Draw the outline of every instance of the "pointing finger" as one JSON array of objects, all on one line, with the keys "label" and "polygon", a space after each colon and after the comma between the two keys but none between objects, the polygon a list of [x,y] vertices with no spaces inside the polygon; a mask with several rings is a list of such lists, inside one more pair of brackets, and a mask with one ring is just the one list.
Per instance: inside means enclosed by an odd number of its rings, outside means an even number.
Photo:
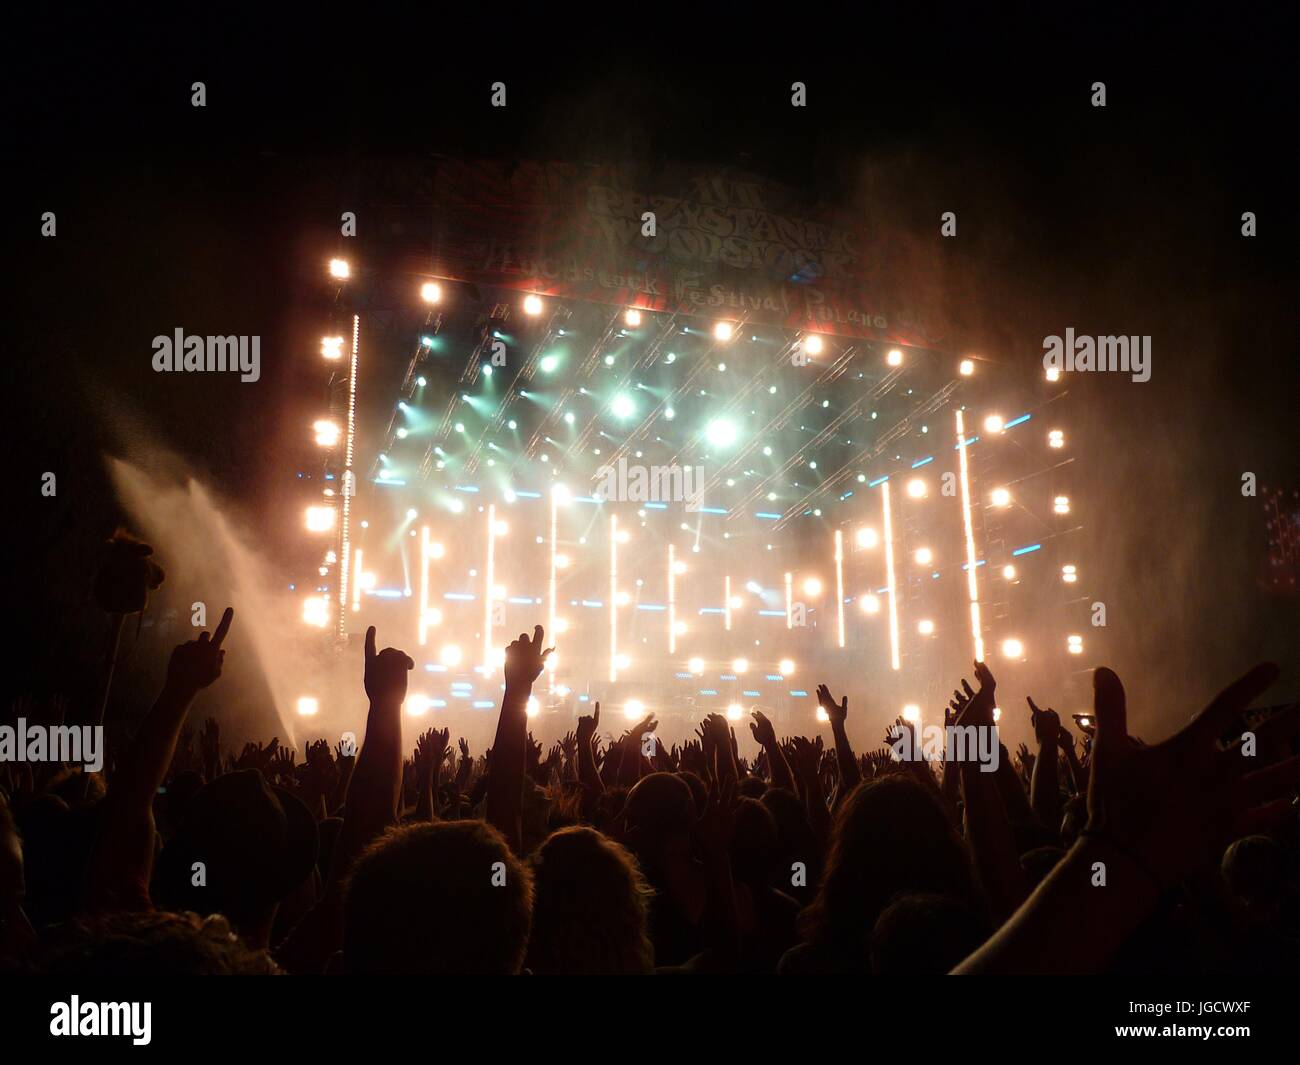
[{"label": "pointing finger", "polygon": [[220,648],[229,631],[233,618],[233,607],[227,607],[222,616],[213,636],[212,641],[214,646]]}]

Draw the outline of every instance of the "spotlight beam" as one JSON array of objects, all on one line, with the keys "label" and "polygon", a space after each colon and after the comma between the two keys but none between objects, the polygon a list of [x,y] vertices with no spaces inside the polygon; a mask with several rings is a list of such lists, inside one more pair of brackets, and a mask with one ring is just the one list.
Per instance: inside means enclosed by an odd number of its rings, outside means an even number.
[{"label": "spotlight beam", "polygon": [[880,484],[881,492],[886,563],[887,588],[889,600],[889,620],[891,668],[896,671],[901,670],[896,584],[893,529],[892,524],[890,481],[886,480]]},{"label": "spotlight beam", "polygon": [[976,558],[973,533],[967,453],[968,447],[964,430],[963,412],[959,409],[955,412],[962,500],[963,522],[967,560],[967,582],[975,660],[984,661],[984,652],[976,571]]},{"label": "spotlight beam", "polygon": [[[787,509],[780,520],[774,522],[773,529],[779,531],[809,508],[819,498],[829,496],[858,470],[868,465],[886,451],[895,442],[908,434],[916,420],[943,407],[957,387],[957,382],[950,383],[905,415],[867,447],[851,458],[811,489],[798,501]],[[879,386],[873,393],[873,397],[888,389]]]}]

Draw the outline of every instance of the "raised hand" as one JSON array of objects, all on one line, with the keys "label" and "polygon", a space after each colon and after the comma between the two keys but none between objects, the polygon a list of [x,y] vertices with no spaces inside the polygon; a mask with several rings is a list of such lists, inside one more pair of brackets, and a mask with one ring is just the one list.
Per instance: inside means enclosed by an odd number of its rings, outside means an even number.
[{"label": "raised hand", "polygon": [[[1279,671],[1272,663],[1259,665],[1225,688],[1182,732],[1155,746],[1140,746],[1127,733],[1126,695],[1119,679],[1110,669],[1100,668],[1094,673],[1096,732],[1090,778],[1087,835],[1113,841],[1129,854],[1140,858],[1149,873],[1169,883],[1218,858],[1228,840],[1263,831],[1293,814],[1292,794],[1300,778],[1300,756],[1292,756],[1267,768],[1256,768],[1239,743],[1220,751],[1216,741],[1250,703],[1276,681]],[[1294,708],[1277,715],[1256,729],[1260,749],[1267,749],[1270,740],[1290,738],[1300,731],[1300,711]]]},{"label": "raised hand", "polygon": [[751,713],[754,719],[750,726],[751,732],[759,745],[765,748],[776,745],[777,741],[773,724],[761,711],[752,709]]},{"label": "raised hand", "polygon": [[295,778],[295,752],[288,748],[278,748],[268,761],[266,775],[271,779],[278,778],[283,781],[293,782]]},{"label": "raised hand", "polygon": [[843,725],[847,718],[848,702],[846,695],[841,702],[837,703],[825,684],[820,684],[817,689],[817,696],[819,704],[826,712],[832,725]]},{"label": "raised hand", "polygon": [[1039,748],[1055,749],[1059,741],[1060,731],[1060,722],[1059,717],[1053,709],[1041,710],[1035,703],[1031,697],[1026,697],[1031,713],[1031,721]]},{"label": "raised hand", "polygon": [[404,652],[392,647],[384,648],[382,652],[376,653],[376,628],[370,625],[365,636],[365,651],[364,686],[366,693],[372,702],[403,702],[406,697],[409,671],[414,668],[414,661]]},{"label": "raised hand", "polygon": [[547,657],[554,651],[553,647],[542,650],[544,639],[544,628],[540,625],[536,625],[531,641],[526,634],[522,634],[506,648],[504,672],[507,688],[529,688],[544,669]]},{"label": "raised hand", "polygon": [[580,715],[577,723],[576,740],[580,749],[584,744],[589,747],[593,740],[599,723],[600,709],[600,703],[596,701],[592,715]]},{"label": "raised hand", "polygon": [[227,607],[214,633],[202,632],[198,639],[181,644],[174,649],[169,662],[167,673],[167,684],[175,689],[193,694],[212,684],[220,675],[224,658],[222,647],[233,620],[233,608]]},{"label": "raised hand", "polygon": [[652,711],[630,729],[629,735],[639,748],[641,739],[645,734],[653,732],[657,729],[658,723],[655,719],[655,715]]}]

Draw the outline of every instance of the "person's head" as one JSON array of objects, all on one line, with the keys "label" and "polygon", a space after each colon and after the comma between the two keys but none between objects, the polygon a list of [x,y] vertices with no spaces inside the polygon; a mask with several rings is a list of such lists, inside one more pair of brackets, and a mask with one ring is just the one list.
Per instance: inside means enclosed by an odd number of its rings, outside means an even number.
[{"label": "person's head", "polygon": [[967,902],[974,898],[973,878],[965,847],[953,828],[936,795],[905,774],[893,774],[862,783],[847,797],[836,817],[818,896],[807,913],[807,924],[815,940],[865,948],[875,922],[892,897],[901,892],[939,893]]},{"label": "person's head", "polygon": [[311,875],[317,863],[319,840],[315,819],[304,803],[284,789],[270,786],[258,770],[246,770],[220,775],[196,793],[186,806],[185,818],[179,832],[160,856],[156,885],[161,902],[169,908],[205,914],[224,913],[250,942],[265,946],[277,905]]},{"label": "person's head", "polygon": [[734,813],[733,830],[729,851],[733,874],[737,881],[754,887],[769,885],[779,858],[776,820],[762,802],[752,798],[737,799]]},{"label": "person's head", "polygon": [[707,788],[702,778],[694,772],[689,770],[681,770],[676,775],[687,784],[692,796],[695,813],[697,817],[702,815],[707,806],[709,797]]},{"label": "person's head", "polygon": [[629,791],[624,809],[629,844],[643,863],[655,863],[672,849],[683,850],[688,847],[695,819],[694,802],[688,785],[675,774],[658,771],[643,778]]},{"label": "person's head", "polygon": [[416,823],[391,828],[363,852],[349,876],[344,906],[344,965],[352,973],[411,975],[476,974],[514,974],[521,969],[528,940],[533,903],[532,871],[515,857],[500,832],[482,821]]},{"label": "person's head", "polygon": [[269,975],[280,971],[265,950],[248,947],[220,914],[204,918],[195,914],[158,911],[115,912],[81,919],[63,926],[51,936],[36,967],[44,974],[120,978],[196,975]]},{"label": "person's head", "polygon": [[738,794],[743,797],[757,800],[762,798],[767,789],[767,783],[761,778],[754,776],[747,776],[740,781],[737,790]]},{"label": "person's head", "polygon": [[639,974],[652,972],[654,955],[647,931],[650,890],[630,852],[594,829],[574,825],[552,833],[530,858],[534,884],[534,903],[526,966],[532,972],[542,974]]},{"label": "person's head", "polygon": [[876,921],[870,936],[870,960],[872,974],[905,976],[946,974],[982,944],[989,934],[988,923],[970,904],[948,896],[930,893],[906,893],[898,896],[887,905]]},{"label": "person's head", "polygon": [[1269,911],[1281,901],[1288,884],[1288,863],[1286,851],[1273,838],[1263,835],[1253,835],[1236,840],[1226,849],[1221,864],[1222,876],[1233,896],[1246,906],[1257,912]]}]

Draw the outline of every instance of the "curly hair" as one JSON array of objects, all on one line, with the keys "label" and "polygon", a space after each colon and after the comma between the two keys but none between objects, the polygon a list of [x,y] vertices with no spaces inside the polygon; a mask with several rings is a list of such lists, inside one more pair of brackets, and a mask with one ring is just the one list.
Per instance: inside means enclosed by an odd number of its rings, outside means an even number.
[{"label": "curly hair", "polygon": [[647,931],[650,899],[653,893],[629,850],[594,829],[575,825],[552,833],[530,857],[536,890],[532,931],[525,964],[530,971],[541,974],[643,974],[652,971],[654,952]]},{"label": "curly hair", "polygon": [[223,915],[203,917],[190,912],[142,911],[108,913],[78,919],[53,931],[36,967],[44,974],[113,977],[172,975],[274,975],[282,972],[267,952],[246,946]]}]

